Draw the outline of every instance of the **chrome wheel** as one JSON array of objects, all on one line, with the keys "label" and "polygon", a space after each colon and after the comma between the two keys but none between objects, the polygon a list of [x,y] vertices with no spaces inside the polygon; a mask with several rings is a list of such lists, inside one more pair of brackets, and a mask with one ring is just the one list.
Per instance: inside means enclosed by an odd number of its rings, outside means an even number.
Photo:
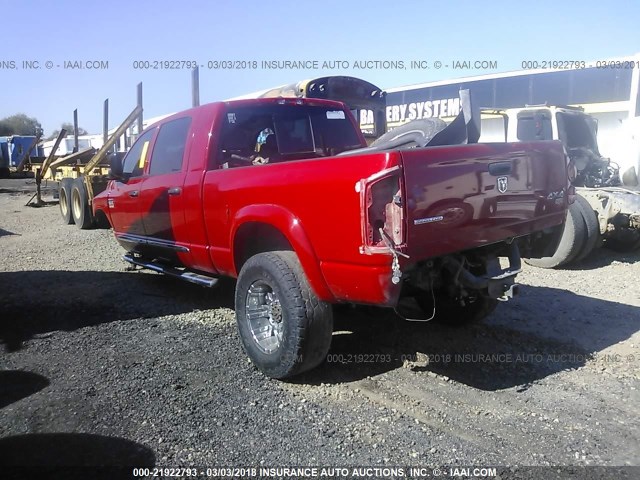
[{"label": "chrome wheel", "polygon": [[258,348],[265,354],[269,354],[275,351],[280,347],[283,337],[284,330],[283,313],[281,304],[277,295],[268,284],[261,281],[256,281],[250,287],[247,293],[245,306],[246,308],[246,316],[250,332]]}]

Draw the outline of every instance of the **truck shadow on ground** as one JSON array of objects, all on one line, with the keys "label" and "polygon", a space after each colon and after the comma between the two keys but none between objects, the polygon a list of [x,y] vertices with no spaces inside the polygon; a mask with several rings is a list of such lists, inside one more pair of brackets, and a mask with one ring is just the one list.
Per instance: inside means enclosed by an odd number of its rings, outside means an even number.
[{"label": "truck shadow on ground", "polygon": [[[501,305],[493,315],[478,324],[455,328],[431,322],[417,323],[402,321],[390,310],[369,308],[342,308],[336,310],[333,343],[326,361],[319,367],[294,379],[296,383],[339,383],[355,381],[403,367],[415,372],[430,371],[482,390],[494,390],[527,385],[560,371],[581,367],[591,360],[593,354],[630,337],[640,329],[640,309],[629,305],[581,296],[565,290],[545,287],[526,286],[515,300]],[[210,290],[157,274],[137,272],[29,271],[0,273],[0,288],[3,293],[0,303],[3,319],[0,325],[0,341],[9,352],[21,349],[24,343],[35,337],[45,337],[56,331],[71,331],[110,322],[160,317],[216,308],[233,308],[235,282],[223,280],[218,289]]]},{"label": "truck shadow on ground", "polygon": [[0,229],[0,237],[5,236],[7,236],[20,235],[13,232],[5,230],[1,228]]},{"label": "truck shadow on ground", "polygon": [[127,439],[89,434],[69,433],[49,433],[45,434],[29,434],[0,438],[0,464],[9,470],[3,473],[10,474],[14,470],[9,467],[24,467],[20,469],[15,469],[16,473],[20,472],[26,478],[32,473],[34,478],[107,478],[112,479],[133,478],[132,468],[113,468],[117,467],[153,467],[155,463],[155,453],[147,447]]},{"label": "truck shadow on ground", "polygon": [[592,270],[608,266],[614,263],[633,264],[640,262],[640,250],[629,252],[616,252],[603,247],[595,250],[584,259],[578,262],[572,263],[560,269],[563,269],[575,271]]},{"label": "truck shadow on ground", "polygon": [[0,342],[9,352],[21,349],[24,342],[36,336],[46,335],[57,330],[69,331],[109,322],[145,318],[152,318],[223,307],[233,308],[234,282],[222,280],[216,289],[207,289],[158,274],[137,272],[61,271],[26,271],[22,272],[0,272],[0,291],[4,292],[0,300],[0,309],[3,319],[0,323]]},{"label": "truck shadow on ground", "polygon": [[43,389],[49,385],[49,380],[45,377],[35,373],[31,372],[15,370],[4,370],[0,372],[0,409],[1,409],[17,401],[27,397]]},{"label": "truck shadow on ground", "polygon": [[521,296],[510,302],[499,306],[495,313],[480,323],[461,327],[451,327],[433,322],[417,323],[399,320],[391,310],[370,309],[337,310],[332,346],[326,362],[318,368],[296,378],[294,382],[311,384],[328,383],[333,384],[356,381],[403,367],[415,372],[429,371],[482,390],[497,390],[520,386],[524,390],[534,382],[560,371],[582,367],[604,349],[630,337],[640,329],[640,313],[638,307],[581,296],[565,290],[543,287],[526,286]]}]

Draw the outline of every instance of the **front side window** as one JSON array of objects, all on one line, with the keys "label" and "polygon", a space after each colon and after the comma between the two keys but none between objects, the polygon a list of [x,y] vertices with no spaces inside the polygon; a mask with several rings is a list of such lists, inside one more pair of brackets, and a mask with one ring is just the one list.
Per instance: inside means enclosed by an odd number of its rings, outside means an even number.
[{"label": "front side window", "polygon": [[153,151],[150,163],[149,175],[157,175],[182,171],[182,166],[186,142],[191,123],[191,117],[184,117],[166,123],[161,126]]},{"label": "front side window", "polygon": [[135,143],[124,158],[123,173],[130,177],[142,176],[149,149],[150,144],[157,129],[153,128],[142,134]]}]

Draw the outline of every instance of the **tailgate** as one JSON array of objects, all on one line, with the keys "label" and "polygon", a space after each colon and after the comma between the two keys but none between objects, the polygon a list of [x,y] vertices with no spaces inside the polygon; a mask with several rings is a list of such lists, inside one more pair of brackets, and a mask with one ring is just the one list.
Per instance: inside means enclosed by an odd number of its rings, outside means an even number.
[{"label": "tailgate", "polygon": [[406,202],[406,251],[413,259],[418,260],[470,249],[524,235],[563,223],[566,210],[569,182],[567,172],[567,163],[561,143],[556,141],[544,142],[477,144],[406,150],[401,152]]}]

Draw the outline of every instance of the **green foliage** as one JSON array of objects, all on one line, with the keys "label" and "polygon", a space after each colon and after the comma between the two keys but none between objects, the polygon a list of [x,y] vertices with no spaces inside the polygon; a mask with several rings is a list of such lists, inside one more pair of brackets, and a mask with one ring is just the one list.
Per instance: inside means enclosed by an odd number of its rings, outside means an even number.
[{"label": "green foliage", "polygon": [[40,122],[35,118],[29,117],[23,113],[19,113],[0,120],[0,136],[19,135],[36,135],[43,132]]},{"label": "green foliage", "polygon": [[[66,130],[66,136],[73,135],[73,123],[68,122],[64,122],[59,129],[54,130],[46,139],[49,140],[56,139],[62,129]],[[78,135],[85,135],[89,133],[84,129],[78,126]]]}]

